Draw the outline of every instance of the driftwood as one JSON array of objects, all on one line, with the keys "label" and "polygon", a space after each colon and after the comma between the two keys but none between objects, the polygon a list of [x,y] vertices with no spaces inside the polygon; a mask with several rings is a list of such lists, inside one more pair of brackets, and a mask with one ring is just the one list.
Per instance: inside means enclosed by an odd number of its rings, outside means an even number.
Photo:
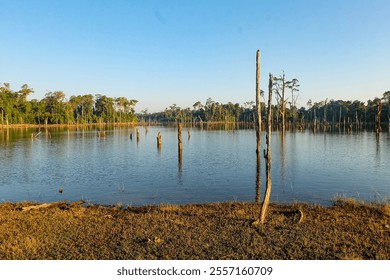
[{"label": "driftwood", "polygon": [[302,209],[298,208],[300,214],[300,218],[299,219],[298,224],[301,224],[303,222],[304,218],[304,211],[303,213]]},{"label": "driftwood", "polygon": [[66,205],[67,201],[64,201],[60,202],[46,203],[30,206],[22,207],[22,211],[27,211],[40,209],[52,207],[56,206],[65,205]]}]

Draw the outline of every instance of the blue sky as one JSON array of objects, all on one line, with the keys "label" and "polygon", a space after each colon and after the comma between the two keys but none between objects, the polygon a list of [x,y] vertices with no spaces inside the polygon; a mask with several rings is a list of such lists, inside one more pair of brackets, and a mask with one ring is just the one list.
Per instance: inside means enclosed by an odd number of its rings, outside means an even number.
[{"label": "blue sky", "polygon": [[40,99],[49,91],[63,90],[67,96],[83,94],[103,94],[113,97],[123,96],[139,100],[135,110],[161,111],[174,103],[183,108],[192,106],[198,100],[204,104],[208,97],[219,102],[237,102],[241,104],[255,99],[255,58],[257,49],[261,49],[261,87],[265,90],[269,71],[278,76],[284,71],[288,79],[297,78],[301,85],[298,105],[305,106],[308,100],[319,101],[328,99],[359,100],[365,101],[380,96],[390,88],[390,0],[330,0],[326,1],[284,0],[277,1],[181,0],[148,1],[144,0],[78,1],[62,0],[40,1],[0,0],[0,83],[9,82],[13,90],[18,90],[25,82],[36,91],[29,97]]}]

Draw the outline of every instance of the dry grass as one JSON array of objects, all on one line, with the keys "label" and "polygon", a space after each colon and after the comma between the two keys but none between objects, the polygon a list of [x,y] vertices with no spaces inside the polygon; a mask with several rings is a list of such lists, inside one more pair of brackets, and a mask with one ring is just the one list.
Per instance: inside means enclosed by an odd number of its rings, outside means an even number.
[{"label": "dry grass", "polygon": [[255,226],[253,222],[258,218],[259,206],[251,203],[225,203],[201,205],[166,205],[123,208],[119,206],[111,207],[58,203],[48,207],[22,210],[35,204],[31,203],[0,203],[0,259],[235,259],[390,259],[390,204],[366,204],[350,200],[337,200],[333,207],[303,204],[281,205],[271,204],[267,224]]}]

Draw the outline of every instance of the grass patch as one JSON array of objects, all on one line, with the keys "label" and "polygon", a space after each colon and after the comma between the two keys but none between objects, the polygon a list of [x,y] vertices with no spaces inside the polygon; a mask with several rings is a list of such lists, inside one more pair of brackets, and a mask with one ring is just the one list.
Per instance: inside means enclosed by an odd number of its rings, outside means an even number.
[{"label": "grass patch", "polygon": [[33,203],[0,203],[0,259],[187,259],[371,259],[390,259],[390,204],[372,204],[346,199],[339,199],[330,207],[298,203],[287,205],[271,204],[266,224],[258,225],[254,224],[259,215],[259,204],[232,202],[228,203],[177,205],[166,205],[135,207],[91,205],[87,206],[77,203],[58,203],[48,207],[38,207]]}]

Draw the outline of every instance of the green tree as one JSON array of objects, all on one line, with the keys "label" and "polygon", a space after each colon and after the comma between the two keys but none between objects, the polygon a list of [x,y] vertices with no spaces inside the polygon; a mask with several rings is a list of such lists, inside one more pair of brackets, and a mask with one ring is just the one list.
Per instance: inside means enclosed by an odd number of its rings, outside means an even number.
[{"label": "green tree", "polygon": [[96,94],[98,95],[95,95],[96,100],[95,103],[95,112],[100,121],[106,122],[107,123],[111,122],[115,122],[115,119],[114,98],[108,97],[104,95]]}]

